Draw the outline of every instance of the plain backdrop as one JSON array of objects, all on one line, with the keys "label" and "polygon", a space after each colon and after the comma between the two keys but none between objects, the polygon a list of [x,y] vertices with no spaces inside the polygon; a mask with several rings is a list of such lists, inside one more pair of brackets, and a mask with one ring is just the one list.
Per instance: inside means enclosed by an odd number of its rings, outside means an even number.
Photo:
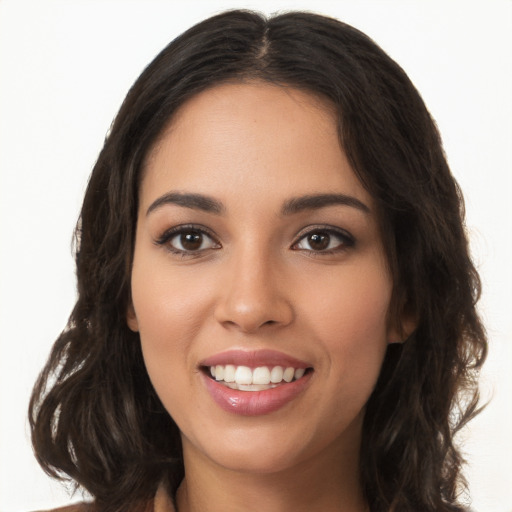
[{"label": "plain backdrop", "polygon": [[6,512],[26,511],[65,504],[71,500],[64,487],[45,476],[33,458],[28,437],[26,413],[30,390],[55,338],[64,327],[75,298],[71,237],[87,179],[111,122],[127,90],[146,64],[174,37],[199,20],[227,8],[246,7],[269,13],[279,10],[306,9],[332,15],[365,31],[402,65],[416,85],[441,129],[449,163],[466,196],[468,228],[473,254],[483,277],[484,292],[480,307],[490,336],[490,353],[482,381],[483,396],[493,399],[483,414],[460,437],[469,465],[467,472],[476,512],[512,512],[512,297],[512,4],[511,0],[451,1],[322,0],[186,1],[100,1],[0,0],[0,436],[0,511]]}]

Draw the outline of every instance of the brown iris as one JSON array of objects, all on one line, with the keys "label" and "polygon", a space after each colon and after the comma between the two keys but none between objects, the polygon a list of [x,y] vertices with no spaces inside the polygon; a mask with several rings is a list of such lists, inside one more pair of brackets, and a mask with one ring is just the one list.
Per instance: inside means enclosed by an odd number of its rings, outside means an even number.
[{"label": "brown iris", "polygon": [[188,232],[180,235],[180,242],[184,250],[194,251],[197,250],[201,247],[203,240],[203,235],[198,232]]},{"label": "brown iris", "polygon": [[316,233],[310,234],[307,238],[308,242],[310,246],[313,250],[318,250],[318,251],[326,249],[329,245],[330,241],[330,236],[325,233]]}]

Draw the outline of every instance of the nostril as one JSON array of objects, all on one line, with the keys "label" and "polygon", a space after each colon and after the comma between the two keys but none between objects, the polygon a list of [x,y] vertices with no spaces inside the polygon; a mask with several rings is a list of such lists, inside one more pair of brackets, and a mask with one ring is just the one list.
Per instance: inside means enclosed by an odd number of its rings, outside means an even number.
[{"label": "nostril", "polygon": [[282,295],[279,291],[274,290],[271,282],[262,284],[260,277],[258,287],[252,282],[247,283],[247,278],[236,279],[232,276],[231,280],[237,285],[233,288],[226,282],[225,291],[219,298],[215,307],[215,318],[224,328],[237,329],[245,333],[252,333],[261,328],[274,328],[288,325],[292,322],[294,317],[292,305],[286,295]]}]

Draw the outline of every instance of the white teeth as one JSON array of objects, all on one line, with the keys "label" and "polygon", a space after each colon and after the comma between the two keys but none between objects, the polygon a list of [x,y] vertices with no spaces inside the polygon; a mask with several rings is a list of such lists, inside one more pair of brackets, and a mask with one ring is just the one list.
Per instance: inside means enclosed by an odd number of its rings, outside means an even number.
[{"label": "white teeth", "polygon": [[232,389],[244,391],[261,391],[274,388],[277,385],[273,384],[266,385],[252,384],[248,385],[232,383],[226,383],[225,385],[230,388]]},{"label": "white teeth", "polygon": [[266,367],[258,367],[253,370],[252,383],[255,384],[266,385],[270,384],[270,370]]},{"label": "white teeth", "polygon": [[224,366],[220,365],[217,365],[215,368],[215,379],[218,381],[220,381],[224,379]]},{"label": "white teeth", "polygon": [[235,375],[235,382],[238,384],[252,384],[252,372],[250,368],[245,366],[239,366],[236,368]]},{"label": "white teeth", "polygon": [[235,373],[236,367],[233,365],[226,365],[224,371],[224,381],[230,383],[235,381]]},{"label": "white teeth", "polygon": [[293,380],[295,369],[291,367],[287,367],[283,374],[283,380],[284,380],[289,383],[290,382]]},{"label": "white teeth", "polygon": [[229,388],[250,391],[257,391],[265,389],[270,389],[283,382],[289,383],[302,377],[305,374],[306,368],[298,368],[277,366],[271,367],[263,366],[252,369],[246,366],[237,366],[229,364],[230,365],[218,365],[210,367],[210,374],[218,381],[223,381]]},{"label": "white teeth", "polygon": [[295,380],[297,380],[303,376],[305,372],[305,370],[304,368],[300,368],[295,370],[294,375]]},{"label": "white teeth", "polygon": [[273,383],[278,383],[282,381],[283,379],[283,368],[280,366],[275,366],[272,370],[270,374],[270,381]]}]

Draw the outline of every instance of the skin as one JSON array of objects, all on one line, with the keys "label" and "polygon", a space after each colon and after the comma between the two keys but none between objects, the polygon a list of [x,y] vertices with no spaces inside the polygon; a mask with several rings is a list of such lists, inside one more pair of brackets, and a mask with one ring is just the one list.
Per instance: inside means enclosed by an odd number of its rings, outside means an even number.
[{"label": "skin", "polygon": [[[289,88],[256,82],[219,85],[196,96],[183,105],[150,154],[142,180],[132,276],[133,303],[128,312],[128,326],[139,333],[148,374],[162,402],[182,432],[186,476],[176,496],[180,512],[205,510],[290,511],[366,511],[358,479],[358,457],[364,408],[379,375],[387,344],[398,339],[397,331],[389,326],[388,312],[393,285],[384,252],[373,201],[354,174],[339,143],[335,119],[327,104],[312,95]],[[306,389],[289,404],[270,414],[245,417],[222,410],[207,393],[199,363],[206,358],[231,349],[247,350],[274,349],[309,363],[314,369]],[[335,193],[348,195],[366,205],[367,211],[353,205],[333,204],[282,215],[285,201],[306,195]],[[170,203],[149,207],[169,192],[204,194],[221,203],[223,212],[216,213]],[[162,237],[172,227],[192,225],[207,229],[198,248],[184,253],[180,235]],[[307,233],[325,233],[327,227],[349,233],[351,240],[331,233],[328,251],[308,242]]]}]

